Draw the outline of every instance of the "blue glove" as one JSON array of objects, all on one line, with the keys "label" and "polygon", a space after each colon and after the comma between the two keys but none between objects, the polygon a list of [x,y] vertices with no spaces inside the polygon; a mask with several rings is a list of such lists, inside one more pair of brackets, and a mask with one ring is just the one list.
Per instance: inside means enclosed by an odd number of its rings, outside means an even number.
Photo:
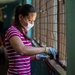
[{"label": "blue glove", "polygon": [[49,58],[50,56],[44,53],[41,53],[36,55],[36,59],[39,59],[37,60],[42,59]]},{"label": "blue glove", "polygon": [[54,58],[55,59],[56,59],[57,51],[58,50],[52,47],[46,47],[46,53],[48,54],[52,54]]}]

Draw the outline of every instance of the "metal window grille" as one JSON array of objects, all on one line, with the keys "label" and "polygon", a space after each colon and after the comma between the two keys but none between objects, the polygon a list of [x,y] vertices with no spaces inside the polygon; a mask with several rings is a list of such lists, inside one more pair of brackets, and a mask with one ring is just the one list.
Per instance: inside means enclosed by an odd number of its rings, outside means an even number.
[{"label": "metal window grille", "polygon": [[53,47],[57,49],[59,54],[59,58],[58,59],[61,64],[65,65],[66,59],[67,58],[66,55],[66,40],[65,25],[65,5],[64,0],[33,0],[33,5],[35,8],[37,13],[37,17],[35,23],[33,36],[36,41],[42,45],[40,46],[49,46]]},{"label": "metal window grille", "polygon": [[65,0],[59,0],[58,3],[58,42],[59,56],[59,60],[63,65],[67,66],[67,63],[66,58],[67,60],[66,51],[66,32],[65,28],[66,30],[65,26],[66,28],[65,21]]}]

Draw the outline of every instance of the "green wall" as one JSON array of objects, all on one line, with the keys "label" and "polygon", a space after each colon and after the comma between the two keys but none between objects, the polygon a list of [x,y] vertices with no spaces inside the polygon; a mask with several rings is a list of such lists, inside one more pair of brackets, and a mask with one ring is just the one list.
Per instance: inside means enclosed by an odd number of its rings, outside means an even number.
[{"label": "green wall", "polygon": [[32,0],[26,0],[27,5],[28,4],[32,4]]},{"label": "green wall", "polygon": [[66,0],[66,32],[67,36],[66,36],[67,50],[67,75],[75,75],[75,39],[74,41],[75,37],[75,0]]},{"label": "green wall", "polygon": [[11,18],[13,14],[14,9],[19,3],[19,1],[14,1],[16,2],[6,3],[0,4],[0,7],[2,7],[6,5],[8,6],[6,8],[2,10],[3,14],[4,15],[2,16],[7,15],[7,18],[5,19],[3,18],[4,25],[3,28],[4,26],[4,31],[6,31],[6,29],[10,26],[11,22]]}]

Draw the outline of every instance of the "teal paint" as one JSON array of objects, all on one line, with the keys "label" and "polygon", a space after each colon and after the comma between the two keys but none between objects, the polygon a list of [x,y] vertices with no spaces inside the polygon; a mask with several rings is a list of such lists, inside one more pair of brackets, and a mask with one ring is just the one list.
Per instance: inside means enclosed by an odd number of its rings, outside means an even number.
[{"label": "teal paint", "polygon": [[20,0],[20,4],[23,5],[26,3],[26,0]]},{"label": "teal paint", "polygon": [[32,0],[26,0],[27,5],[28,4],[32,4]]},{"label": "teal paint", "polygon": [[4,6],[7,5],[7,7],[6,8],[2,10],[3,14],[4,15],[2,16],[7,15],[7,18],[5,20],[3,17],[3,24],[4,22],[3,30],[5,34],[6,29],[10,26],[11,22],[12,18],[11,20],[14,10],[14,9],[19,3],[19,1],[14,1],[16,2],[6,3],[0,4],[0,6]]},{"label": "teal paint", "polygon": [[20,0],[20,3],[18,4],[22,5],[22,0]]},{"label": "teal paint", "polygon": [[75,75],[75,0],[66,0],[66,37],[67,51],[67,75]]}]

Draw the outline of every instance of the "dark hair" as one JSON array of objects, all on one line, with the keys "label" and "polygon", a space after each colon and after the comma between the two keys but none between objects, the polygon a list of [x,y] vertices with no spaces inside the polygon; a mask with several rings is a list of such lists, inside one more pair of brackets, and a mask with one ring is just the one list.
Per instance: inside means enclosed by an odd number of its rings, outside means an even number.
[{"label": "dark hair", "polygon": [[26,4],[22,6],[17,6],[15,10],[15,19],[14,23],[15,21],[15,26],[18,28],[25,38],[30,40],[30,38],[26,35],[24,34],[22,30],[22,26],[19,21],[19,14],[20,14],[25,17],[26,16],[28,16],[30,12],[31,13],[35,13],[36,12],[34,7],[33,6],[29,4]]}]

